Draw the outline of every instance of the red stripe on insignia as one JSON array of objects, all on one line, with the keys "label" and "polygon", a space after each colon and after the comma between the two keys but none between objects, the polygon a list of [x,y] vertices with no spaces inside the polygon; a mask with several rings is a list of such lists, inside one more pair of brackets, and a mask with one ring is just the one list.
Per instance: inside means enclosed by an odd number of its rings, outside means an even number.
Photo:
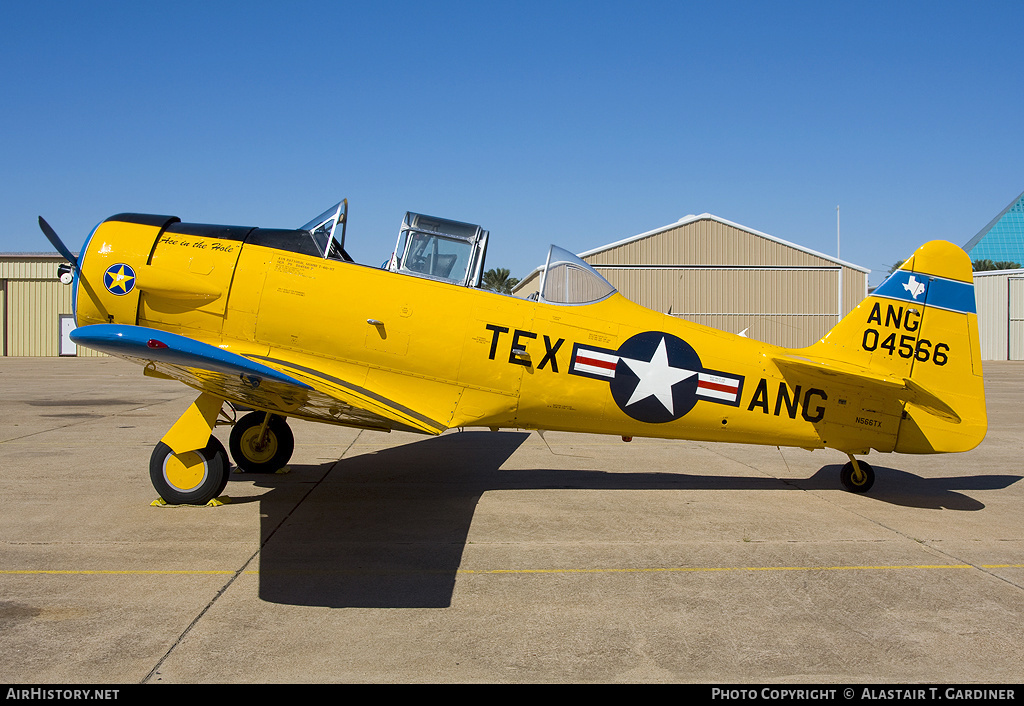
[{"label": "red stripe on insignia", "polygon": [[612,370],[616,369],[617,361],[608,361],[585,357],[578,354],[574,362],[581,364]]},{"label": "red stripe on insignia", "polygon": [[714,390],[723,392],[734,393],[738,390],[738,384],[724,384],[701,381],[697,384],[699,388]]}]

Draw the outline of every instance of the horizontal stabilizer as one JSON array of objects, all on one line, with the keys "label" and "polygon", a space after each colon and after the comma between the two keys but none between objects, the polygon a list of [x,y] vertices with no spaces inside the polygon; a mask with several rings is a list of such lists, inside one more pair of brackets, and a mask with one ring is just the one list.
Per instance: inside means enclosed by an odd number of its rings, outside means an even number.
[{"label": "horizontal stabilizer", "polygon": [[933,393],[924,388],[921,384],[907,377],[906,381],[907,390],[914,394],[903,399],[922,408],[929,413],[957,424],[961,423],[961,417],[950,407]]},{"label": "horizontal stabilizer", "polygon": [[828,377],[844,378],[852,382],[875,385],[891,390],[898,390],[905,387],[905,377],[892,375],[883,375],[863,367],[837,360],[818,360],[792,355],[778,355],[772,357],[772,361],[782,370],[788,369]]},{"label": "horizontal stabilizer", "polygon": [[781,355],[772,357],[773,362],[782,370],[788,369],[826,377],[843,378],[848,382],[887,391],[901,401],[913,404],[938,417],[957,424],[961,422],[960,416],[947,404],[920,384],[909,378],[893,375],[886,375],[858,366],[840,361],[821,361],[790,355]]}]

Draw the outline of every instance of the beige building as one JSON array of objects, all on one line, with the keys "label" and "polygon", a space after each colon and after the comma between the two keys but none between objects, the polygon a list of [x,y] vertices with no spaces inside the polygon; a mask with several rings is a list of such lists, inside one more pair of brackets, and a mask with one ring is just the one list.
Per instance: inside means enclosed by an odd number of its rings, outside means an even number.
[{"label": "beige building", "polygon": [[[678,222],[579,254],[626,297],[646,307],[697,323],[787,347],[802,347],[816,342],[867,295],[868,270],[709,214],[685,217]],[[540,266],[517,284],[516,295],[526,297],[539,290],[541,270]]]},{"label": "beige building", "polygon": [[74,327],[72,315],[72,287],[60,284],[56,268],[66,260],[54,253],[0,253],[0,355],[12,356],[101,355],[86,349],[79,350],[66,336]]},{"label": "beige building", "polygon": [[1024,269],[975,272],[974,279],[981,354],[982,360],[1024,360]]}]

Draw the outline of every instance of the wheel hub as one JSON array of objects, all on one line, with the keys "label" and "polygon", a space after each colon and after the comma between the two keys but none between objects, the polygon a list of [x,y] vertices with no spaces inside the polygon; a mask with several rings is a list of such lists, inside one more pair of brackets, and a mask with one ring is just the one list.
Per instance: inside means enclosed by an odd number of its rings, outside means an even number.
[{"label": "wheel hub", "polygon": [[182,454],[169,454],[164,463],[163,474],[165,479],[169,485],[182,491],[190,491],[200,486],[206,477],[207,473],[207,465],[202,456],[193,451]]},{"label": "wheel hub", "polygon": [[272,459],[277,452],[277,438],[271,431],[267,430],[261,435],[259,427],[253,427],[243,433],[241,439],[241,447],[247,459],[256,463],[263,463]]}]

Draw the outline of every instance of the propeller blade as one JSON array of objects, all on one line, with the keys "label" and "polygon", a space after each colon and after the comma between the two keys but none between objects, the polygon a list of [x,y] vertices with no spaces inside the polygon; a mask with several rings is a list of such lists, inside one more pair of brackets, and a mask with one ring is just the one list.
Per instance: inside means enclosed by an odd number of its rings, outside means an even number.
[{"label": "propeller blade", "polygon": [[40,216],[38,219],[40,227],[47,238],[57,251],[77,270],[78,268],[78,263],[77,259],[64,244],[50,225]]}]

